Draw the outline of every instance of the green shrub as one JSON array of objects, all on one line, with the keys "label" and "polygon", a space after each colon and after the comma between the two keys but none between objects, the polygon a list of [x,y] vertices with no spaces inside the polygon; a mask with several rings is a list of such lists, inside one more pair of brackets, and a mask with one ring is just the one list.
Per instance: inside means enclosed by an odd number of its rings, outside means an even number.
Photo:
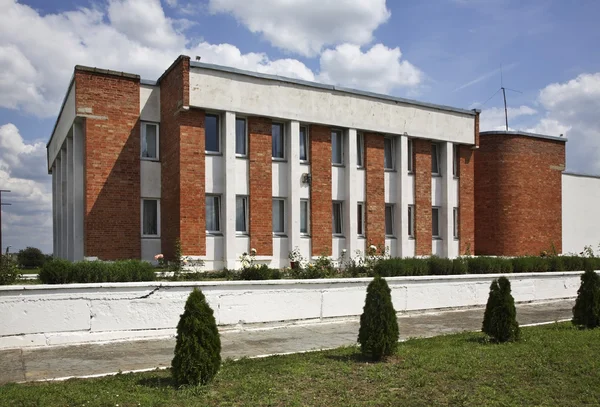
[{"label": "green shrub", "polygon": [[19,278],[20,274],[16,264],[10,256],[0,254],[0,285],[9,285],[14,283]]},{"label": "green shrub", "polygon": [[446,258],[442,258],[435,256],[431,256],[428,260],[429,271],[430,275],[449,275],[453,274],[452,260]]},{"label": "green shrub", "polygon": [[573,310],[573,315],[572,324],[591,329],[600,326],[600,276],[589,267],[581,277],[581,283]]},{"label": "green shrub", "polygon": [[20,250],[17,255],[17,259],[20,267],[28,269],[33,268],[37,268],[42,267],[46,260],[46,256],[42,253],[40,249],[32,247],[27,247],[27,248]]},{"label": "green shrub", "polygon": [[458,275],[463,274],[467,274],[468,272],[468,263],[465,258],[463,258],[459,257],[452,260],[452,274]]},{"label": "green shrub", "polygon": [[580,256],[560,256],[563,265],[564,271],[585,271],[585,258]]},{"label": "green shrub", "polygon": [[213,311],[207,302],[205,297],[201,291],[195,288],[189,296],[186,302],[184,311],[177,326],[176,344],[172,364],[172,375],[175,382],[178,386],[187,385],[204,385],[211,381],[218,371],[221,363],[221,343]]},{"label": "green shrub", "polygon": [[261,264],[259,265],[255,265],[243,268],[239,274],[240,280],[268,280],[281,279],[281,273],[279,269],[271,269],[265,264]]},{"label": "green shrub", "polygon": [[468,270],[468,274],[489,274],[492,267],[491,263],[492,261],[490,257],[480,256],[482,257],[471,257],[467,258]]},{"label": "green shrub", "polygon": [[42,267],[39,273],[38,277],[43,284],[64,284],[71,283],[73,265],[74,264],[68,261],[60,259],[54,259],[46,262]]},{"label": "green shrub", "polygon": [[399,335],[399,331],[396,314],[391,297],[391,291],[386,281],[377,275],[368,286],[363,313],[360,318],[360,325],[358,339],[361,347],[361,351],[364,356],[372,360],[377,361],[386,356],[392,355],[396,351]]},{"label": "green shrub", "polygon": [[401,276],[406,275],[406,259],[395,258],[388,259],[382,260],[376,263],[373,269],[374,276],[386,277]]},{"label": "green shrub", "polygon": [[544,272],[551,271],[551,263],[550,259],[546,257],[528,256],[521,257],[516,257],[512,259],[513,267],[515,273],[525,273]]},{"label": "green shrub", "polygon": [[506,277],[501,277],[491,283],[489,296],[484,315],[482,327],[483,332],[498,342],[517,341],[520,336],[520,331],[518,323],[516,320],[516,310],[513,296],[512,298],[510,283]]},{"label": "green shrub", "polygon": [[44,264],[39,274],[40,281],[45,284],[93,283],[114,282],[122,282],[151,281],[155,280],[155,271],[150,263],[138,260],[127,260],[111,262],[91,261],[83,261],[72,263],[68,261],[59,259],[53,259]]}]

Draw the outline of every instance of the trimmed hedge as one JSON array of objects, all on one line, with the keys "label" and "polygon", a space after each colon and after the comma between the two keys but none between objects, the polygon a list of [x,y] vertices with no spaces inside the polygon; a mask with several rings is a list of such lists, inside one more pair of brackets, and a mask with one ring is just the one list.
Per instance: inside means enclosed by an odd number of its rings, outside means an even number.
[{"label": "trimmed hedge", "polygon": [[65,260],[55,259],[45,263],[40,271],[39,276],[40,281],[45,284],[93,283],[114,282],[126,282],[149,281],[155,280],[155,269],[150,263],[137,260],[127,260],[111,262],[91,261],[83,261],[72,263]]}]

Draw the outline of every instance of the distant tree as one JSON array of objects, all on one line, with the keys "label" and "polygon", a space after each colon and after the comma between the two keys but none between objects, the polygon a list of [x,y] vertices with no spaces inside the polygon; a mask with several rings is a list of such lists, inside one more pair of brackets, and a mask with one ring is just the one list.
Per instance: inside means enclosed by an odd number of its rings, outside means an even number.
[{"label": "distant tree", "polygon": [[572,322],[574,325],[592,329],[600,326],[600,277],[591,267],[587,266],[585,271],[581,278],[581,283],[573,310],[573,317]]},{"label": "distant tree", "polygon": [[18,263],[20,267],[25,268],[37,268],[42,267],[46,260],[46,256],[39,249],[32,247],[26,247],[28,248],[19,251],[17,257]]},{"label": "distant tree", "polygon": [[498,342],[517,341],[520,337],[520,331],[518,323],[516,319],[516,310],[513,297],[511,291],[510,281],[505,277],[501,277],[491,283],[489,296],[484,315],[482,327],[483,332]]}]

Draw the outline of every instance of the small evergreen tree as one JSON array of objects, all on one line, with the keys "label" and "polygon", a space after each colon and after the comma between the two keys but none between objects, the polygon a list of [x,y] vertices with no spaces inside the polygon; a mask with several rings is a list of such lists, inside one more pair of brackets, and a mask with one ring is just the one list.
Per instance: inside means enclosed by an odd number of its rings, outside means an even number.
[{"label": "small evergreen tree", "polygon": [[581,283],[573,310],[573,316],[572,323],[577,326],[581,326],[590,329],[600,326],[600,277],[591,267],[586,267],[586,271],[581,277]]},{"label": "small evergreen tree", "polygon": [[213,311],[208,304],[203,293],[195,288],[189,296],[185,305],[185,309],[177,326],[177,333],[175,355],[172,361],[172,375],[177,385],[204,385],[211,381],[218,371],[221,363],[221,343]]},{"label": "small evergreen tree", "polygon": [[381,360],[384,356],[388,356],[393,354],[397,347],[399,335],[399,331],[396,314],[391,297],[391,291],[386,281],[379,276],[376,276],[367,288],[367,292],[363,312],[360,319],[360,325],[358,339],[361,347],[361,351],[364,356],[372,360],[377,361]]},{"label": "small evergreen tree", "polygon": [[490,292],[484,314],[484,318],[482,326],[482,331],[495,340],[499,342],[515,341],[520,338],[520,331],[518,323],[516,320],[516,310],[509,280],[505,277],[501,277],[490,284]]}]

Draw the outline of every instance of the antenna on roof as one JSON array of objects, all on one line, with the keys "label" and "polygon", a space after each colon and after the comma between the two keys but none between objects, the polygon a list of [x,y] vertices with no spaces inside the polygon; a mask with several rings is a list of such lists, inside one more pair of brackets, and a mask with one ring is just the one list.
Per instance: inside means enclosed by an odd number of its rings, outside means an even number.
[{"label": "antenna on roof", "polygon": [[508,120],[507,106],[506,95],[506,90],[507,90],[518,93],[523,93],[520,91],[509,88],[503,86],[503,74],[502,63],[500,67],[501,79],[501,86],[489,99],[484,102],[482,106],[484,105],[490,100],[500,91],[502,91],[503,95],[504,104],[505,118],[505,123],[506,131],[510,130],[509,129]]}]

